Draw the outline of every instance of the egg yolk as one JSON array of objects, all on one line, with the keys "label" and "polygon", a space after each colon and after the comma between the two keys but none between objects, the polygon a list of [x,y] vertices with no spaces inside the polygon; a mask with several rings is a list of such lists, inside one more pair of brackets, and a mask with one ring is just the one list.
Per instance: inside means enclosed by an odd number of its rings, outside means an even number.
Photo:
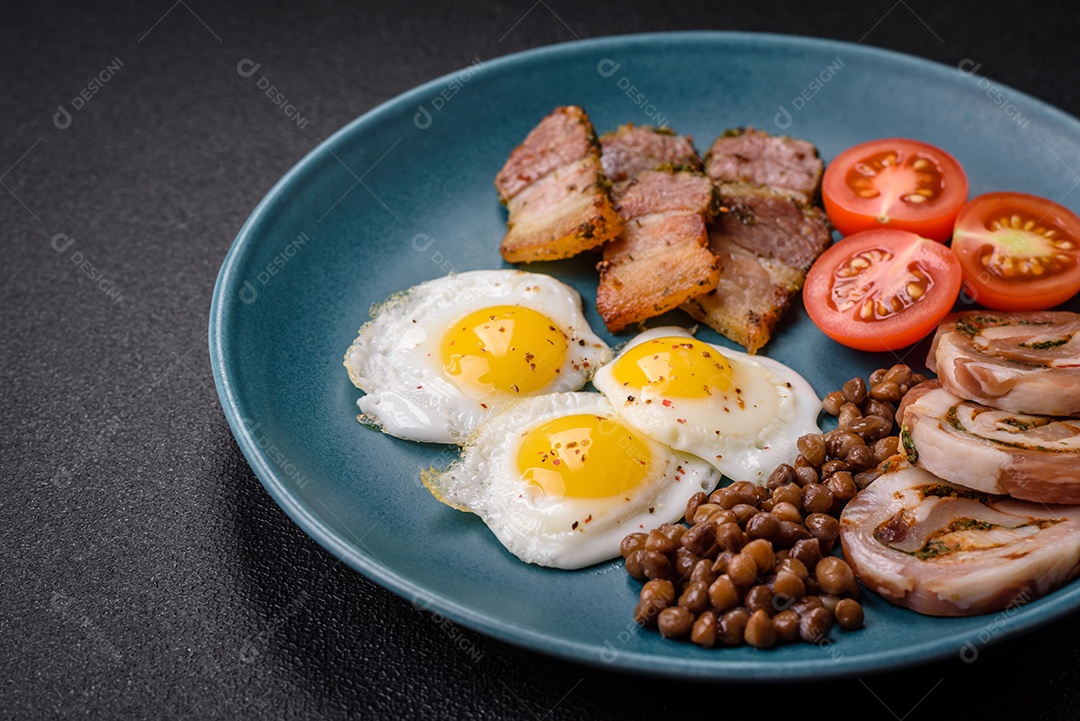
[{"label": "egg yolk", "polygon": [[549,386],[560,371],[567,354],[568,337],[546,315],[525,307],[505,305],[480,309],[461,318],[442,338],[440,349],[444,372],[461,388],[475,398],[483,398],[495,393],[527,394]]},{"label": "egg yolk", "polygon": [[648,475],[651,455],[647,439],[616,420],[592,414],[576,414],[557,418],[539,425],[526,433],[517,455],[517,465],[521,478],[541,489],[549,499],[571,498],[595,498],[615,496],[637,487]]},{"label": "egg yolk", "polygon": [[732,386],[732,368],[728,360],[714,348],[700,341],[683,337],[668,337],[654,339],[637,345],[627,350],[613,366],[613,377],[625,387],[640,389],[650,389],[665,397],[702,398],[710,396],[715,392],[722,393]]}]

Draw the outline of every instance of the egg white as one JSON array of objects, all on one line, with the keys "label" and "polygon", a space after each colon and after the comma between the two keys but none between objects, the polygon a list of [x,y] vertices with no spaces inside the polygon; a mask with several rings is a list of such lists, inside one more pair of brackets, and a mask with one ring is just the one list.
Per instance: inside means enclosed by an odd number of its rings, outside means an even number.
[{"label": "egg white", "polygon": [[367,394],[358,400],[361,421],[381,428],[385,432],[404,439],[444,443],[461,443],[485,416],[521,396],[510,394],[478,400],[463,392],[441,369],[440,341],[454,322],[475,310],[496,305],[518,305],[536,310],[551,319],[569,339],[566,359],[551,384],[528,395],[581,389],[597,369],[611,358],[611,349],[592,331],[583,315],[580,296],[574,289],[549,276],[514,270],[467,271],[429,281],[396,295],[371,311],[372,320],[365,324],[346,353],[344,362],[353,383]]},{"label": "egg white", "polygon": [[631,427],[660,442],[706,460],[731,480],[763,482],[777,465],[792,462],[797,454],[797,440],[800,435],[820,432],[817,423],[821,402],[810,384],[795,371],[772,359],[756,356],[709,344],[728,360],[732,369],[732,386],[729,391],[702,398],[665,398],[654,390],[634,388],[620,383],[614,376],[614,367],[625,352],[639,344],[663,337],[694,338],[691,333],[680,327],[659,327],[645,331],[629,341],[616,358],[597,372],[592,382],[612,403],[616,413]]},{"label": "egg white", "polygon": [[698,492],[710,492],[717,484],[721,475],[705,462],[646,438],[652,460],[647,477],[631,492],[600,498],[548,498],[543,492],[522,479],[517,467],[517,453],[528,431],[556,417],[585,413],[614,418],[614,410],[605,397],[597,393],[569,392],[528,398],[483,421],[463,449],[462,456],[444,471],[424,473],[424,483],[438,499],[454,507],[480,516],[504,547],[524,562],[563,569],[578,569],[619,556],[621,540],[630,532],[644,531],[681,519],[689,498]]}]

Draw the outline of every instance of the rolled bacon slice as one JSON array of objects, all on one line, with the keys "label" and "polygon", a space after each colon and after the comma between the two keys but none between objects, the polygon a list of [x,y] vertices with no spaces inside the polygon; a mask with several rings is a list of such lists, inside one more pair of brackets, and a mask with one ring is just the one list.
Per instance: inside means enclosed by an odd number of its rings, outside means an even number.
[{"label": "rolled bacon slice", "polygon": [[652,170],[640,173],[633,179],[616,185],[613,190],[619,212],[626,222],[623,234],[604,247],[604,259],[596,266],[601,275],[597,292],[597,308],[610,332],[617,332],[630,325],[676,308],[687,299],[708,291],[716,286],[720,271],[715,256],[709,251],[706,224],[715,211],[715,197],[712,182],[703,174],[685,171]]},{"label": "rolled bacon slice", "polygon": [[709,248],[716,255],[723,270],[714,291],[688,300],[682,307],[693,317],[745,347],[749,353],[754,353],[767,343],[797,293],[802,289],[808,269],[831,242],[831,234],[824,213],[819,209],[802,204],[786,194],[763,187],[740,184],[721,184],[719,188],[721,208],[710,229]]},{"label": "rolled bacon slice", "polygon": [[508,230],[501,243],[500,252],[506,261],[514,263],[566,258],[600,245],[620,234],[622,223],[611,201],[607,181],[602,172],[598,140],[591,122],[585,112],[578,106],[558,107],[541,122],[511,154],[495,181],[500,199],[508,208]]},{"label": "rolled bacon slice", "polygon": [[669,129],[650,126],[638,126],[628,124],[619,127],[616,131],[600,136],[601,158],[604,173],[613,183],[627,180],[643,172],[664,166],[701,171],[703,167],[702,161],[693,147],[693,137],[678,135]]},{"label": "rolled bacon slice", "polygon": [[917,465],[944,479],[979,491],[1010,495],[1017,498],[1044,503],[1080,504],[1080,419],[1019,414],[990,408],[959,397],[942,387],[938,381],[928,381],[912,389],[905,397],[899,417],[903,426],[904,442],[910,458],[917,458]]},{"label": "rolled bacon slice", "polygon": [[1080,506],[1051,506],[976,492],[945,482],[929,472],[897,461],[894,469],[880,477],[848,503],[840,518],[843,553],[861,583],[893,603],[932,616],[959,616],[989,613],[1025,603],[1051,592],[1077,576],[1080,571]]},{"label": "rolled bacon slice", "polygon": [[728,130],[715,140],[705,158],[707,173],[718,183],[736,182],[767,186],[789,194],[805,203],[812,203],[819,193],[824,166],[815,147],[809,142],[784,136],[774,136],[752,128]]},{"label": "rolled bacon slice", "polygon": [[1067,416],[1080,415],[1080,314],[1060,311],[1001,313],[990,311],[972,311],[948,316],[938,328],[926,365],[938,374],[943,386],[958,396],[1006,411],[1039,415]]}]

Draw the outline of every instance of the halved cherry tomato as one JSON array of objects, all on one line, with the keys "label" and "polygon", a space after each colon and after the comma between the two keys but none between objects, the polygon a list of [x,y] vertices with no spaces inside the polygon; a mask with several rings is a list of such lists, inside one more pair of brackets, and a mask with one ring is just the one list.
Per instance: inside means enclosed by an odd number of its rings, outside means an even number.
[{"label": "halved cherry tomato", "polygon": [[995,192],[978,196],[964,207],[957,218],[952,247],[960,261],[965,288],[975,302],[992,309],[1008,311],[1044,310],[1064,302],[1080,292],[1080,218],[1056,203],[1038,196],[1009,192]]},{"label": "halved cherry tomato", "polygon": [[906,231],[890,230],[872,230],[857,233],[836,243],[823,253],[808,272],[803,292],[804,303],[811,320],[829,337],[844,345],[861,350],[878,351],[894,350],[915,343],[934,330],[956,301],[961,285],[960,264],[951,250],[942,244]]},{"label": "halved cherry tomato", "polygon": [[934,146],[915,140],[893,138],[867,142],[846,150],[828,165],[823,178],[822,194],[827,216],[842,235],[878,228],[905,230],[942,242],[948,240],[956,217],[969,195],[966,175],[957,160],[948,153]]}]

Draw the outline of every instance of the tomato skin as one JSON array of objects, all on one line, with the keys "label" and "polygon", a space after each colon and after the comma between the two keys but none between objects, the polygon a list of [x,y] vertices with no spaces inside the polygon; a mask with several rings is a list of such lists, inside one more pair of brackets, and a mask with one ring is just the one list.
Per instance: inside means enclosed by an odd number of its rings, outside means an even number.
[{"label": "tomato skin", "polygon": [[[825,169],[822,186],[822,195],[827,215],[838,231],[845,236],[866,230],[885,229],[905,230],[941,242],[947,241],[952,233],[955,219],[968,197],[968,184],[966,174],[958,161],[944,150],[923,142],[904,138],[887,138],[859,144],[842,152]],[[875,166],[875,161],[892,153],[894,162],[888,168]],[[906,200],[916,195],[916,188],[931,195],[924,202]],[[858,170],[873,165],[877,170],[870,177]],[[926,161],[923,168],[916,170],[909,163]],[[859,192],[878,193],[872,197],[861,197]]]},{"label": "tomato skin", "polygon": [[[973,301],[991,309],[1005,311],[1045,310],[1065,302],[1080,292],[1080,219],[1070,211],[1045,198],[1016,192],[995,192],[978,196],[964,206],[957,218],[952,248],[960,262],[965,291]],[[999,258],[1014,262],[1026,260],[1042,267],[1038,274],[1020,272],[1011,278],[1006,276],[998,263],[983,264],[979,258],[993,252]],[[989,225],[1017,217],[1020,228],[1005,227],[995,231]],[[1029,221],[1033,221],[1033,228],[1026,233],[1022,227]],[[1053,241],[1042,234],[1047,231],[1053,234]]]},{"label": "tomato skin", "polygon": [[[823,253],[808,272],[803,291],[804,306],[812,321],[830,338],[848,347],[866,351],[887,351],[899,349],[917,342],[933,331],[952,308],[960,291],[961,273],[959,262],[951,250],[942,244],[906,231],[880,229],[856,233],[836,243]],[[866,303],[881,299],[886,311],[882,317],[861,315],[867,308]],[[902,307],[898,310],[888,305],[893,297]],[[865,270],[856,270],[865,263]]]}]

